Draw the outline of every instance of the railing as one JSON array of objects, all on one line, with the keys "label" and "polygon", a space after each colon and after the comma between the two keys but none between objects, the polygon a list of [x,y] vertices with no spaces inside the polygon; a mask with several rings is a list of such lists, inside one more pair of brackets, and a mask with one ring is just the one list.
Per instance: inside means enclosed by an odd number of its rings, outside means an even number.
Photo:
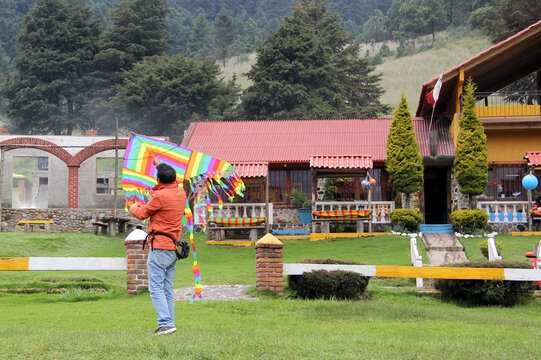
[{"label": "railing", "polygon": [[489,216],[489,223],[527,223],[528,221],[527,210],[528,201],[479,201],[477,207],[485,211]]},{"label": "railing", "polygon": [[372,210],[373,217],[372,222],[375,223],[390,223],[389,213],[395,209],[395,205],[394,201],[372,201],[370,208],[367,201],[317,201],[315,204],[315,211],[328,211],[351,210]]},{"label": "railing", "polygon": [[[213,217],[218,218],[237,218],[260,217],[266,217],[266,203],[233,203],[231,204],[224,204],[222,209],[219,209],[219,204],[212,204],[213,213]],[[269,202],[269,224],[273,224],[273,204]],[[199,213],[195,210],[194,219],[194,224],[201,224]],[[205,218],[208,218],[207,208],[204,206],[203,211]]]},{"label": "railing", "polygon": [[524,118],[541,117],[541,91],[502,91],[498,92],[478,92],[474,93],[478,101],[475,107],[476,112],[479,118]]},{"label": "railing", "polygon": [[[421,267],[423,266],[422,257],[419,252],[416,237],[411,237],[410,240],[410,254],[412,265],[415,267]],[[417,278],[416,280],[416,284],[417,288],[422,288],[423,286],[423,278]]]}]

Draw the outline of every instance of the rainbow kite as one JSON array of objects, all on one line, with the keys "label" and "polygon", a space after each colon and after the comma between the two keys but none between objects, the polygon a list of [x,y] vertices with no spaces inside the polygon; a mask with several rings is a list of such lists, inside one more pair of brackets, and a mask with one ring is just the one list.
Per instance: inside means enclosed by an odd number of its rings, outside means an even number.
[{"label": "rainbow kite", "polygon": [[[213,212],[209,197],[210,193],[215,193],[221,209],[223,201],[219,193],[219,188],[232,200],[235,195],[243,196],[244,184],[233,168],[231,164],[203,153],[199,152],[171,143],[136,134],[132,134],[126,149],[123,166],[122,187],[126,195],[126,211],[135,203],[145,203],[149,200],[153,187],[157,184],[156,175],[156,169],[153,163],[153,157],[157,157],[160,161],[173,167],[177,174],[177,184],[188,184],[192,192],[194,200],[194,209],[196,206],[202,224],[206,229],[206,223],[201,204],[202,198],[206,198],[207,209],[209,216]],[[193,237],[193,214],[187,200],[185,215],[189,230],[192,249],[194,259],[193,270],[195,281],[195,293],[191,301],[193,303],[196,298],[202,299],[202,288],[200,272],[198,267]]]}]

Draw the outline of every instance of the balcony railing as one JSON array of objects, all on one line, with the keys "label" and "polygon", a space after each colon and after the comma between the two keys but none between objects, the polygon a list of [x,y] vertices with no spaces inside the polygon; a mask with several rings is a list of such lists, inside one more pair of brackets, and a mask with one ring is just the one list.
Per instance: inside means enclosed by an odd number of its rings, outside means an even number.
[{"label": "balcony railing", "polygon": [[372,223],[390,223],[389,213],[395,209],[395,205],[394,201],[372,201],[370,206],[368,205],[368,201],[317,201],[315,204],[315,211],[329,211],[352,210],[372,210],[373,218]]},{"label": "balcony railing", "polygon": [[476,92],[474,94],[478,100],[475,107],[476,113],[479,118],[499,118],[503,119],[522,118],[532,118],[541,117],[541,91],[500,91],[498,92]]},{"label": "balcony railing", "polygon": [[524,223],[528,222],[527,208],[528,202],[526,201],[479,201],[477,207],[485,211],[489,216],[489,223]]}]

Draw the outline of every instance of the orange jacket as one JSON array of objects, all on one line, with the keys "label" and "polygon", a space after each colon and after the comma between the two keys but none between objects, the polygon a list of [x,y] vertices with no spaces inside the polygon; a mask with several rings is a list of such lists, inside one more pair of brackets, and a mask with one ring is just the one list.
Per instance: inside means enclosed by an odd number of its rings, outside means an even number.
[{"label": "orange jacket", "polygon": [[[154,192],[152,194],[149,202],[145,204],[132,206],[129,211],[134,216],[139,219],[143,220],[150,217],[149,226],[149,231],[165,233],[171,236],[177,240],[180,240],[182,229],[182,220],[184,213],[186,202],[186,195],[184,189],[176,183],[160,183],[153,188]],[[172,250],[176,250],[176,247],[172,240],[167,237],[157,235],[153,242],[153,249]],[[152,245],[149,242],[148,247]]]}]

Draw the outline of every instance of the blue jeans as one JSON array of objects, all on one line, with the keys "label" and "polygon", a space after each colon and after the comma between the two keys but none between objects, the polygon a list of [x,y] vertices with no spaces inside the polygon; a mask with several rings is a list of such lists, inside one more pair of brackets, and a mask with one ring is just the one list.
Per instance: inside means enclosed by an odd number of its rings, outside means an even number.
[{"label": "blue jeans", "polygon": [[173,282],[175,271],[175,264],[177,259],[175,250],[162,250],[157,249],[153,250],[149,250],[147,264],[149,280],[149,286],[150,296],[158,316],[158,326],[174,326],[174,302],[172,290],[173,290]]}]

